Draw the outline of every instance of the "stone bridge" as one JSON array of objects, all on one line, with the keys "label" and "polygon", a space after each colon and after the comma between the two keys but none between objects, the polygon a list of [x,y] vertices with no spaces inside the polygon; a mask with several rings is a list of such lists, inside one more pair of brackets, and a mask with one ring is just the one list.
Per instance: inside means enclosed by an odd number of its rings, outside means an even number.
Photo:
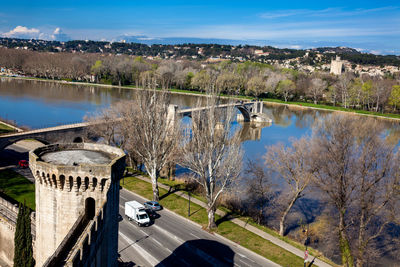
[{"label": "stone bridge", "polygon": [[30,139],[34,139],[41,142],[45,144],[58,143],[76,143],[85,141],[86,135],[86,128],[92,124],[84,122],[83,123],[79,123],[59,126],[40,129],[16,133],[9,134],[0,136],[0,150],[1,150],[10,145],[21,140]]},{"label": "stone bridge", "polygon": [[[235,103],[221,104],[216,107],[221,109],[231,107],[236,107],[240,111],[242,116],[242,120],[246,122],[254,121],[258,120],[256,118],[262,117],[263,111],[263,102],[261,101],[245,102],[241,101]],[[173,106],[170,108],[170,112],[175,111],[174,118],[177,114],[180,118],[186,116],[191,117],[192,112],[201,111],[206,110],[211,108],[209,106],[184,109],[178,109],[178,106]]]},{"label": "stone bridge", "polygon": [[[9,134],[0,136],[0,150],[1,150],[12,144],[21,140],[32,139],[39,141],[45,144],[60,143],[78,143],[86,141],[87,137],[87,127],[95,123],[105,123],[100,121],[101,122],[85,122],[59,126],[39,129],[28,131]],[[263,117],[263,101],[255,101],[253,102],[239,102],[227,104],[223,104],[216,106],[219,108],[236,107],[241,112],[243,120],[248,122],[251,121],[257,121],[257,119],[261,118],[266,121]],[[191,117],[192,112],[210,109],[210,107],[201,107],[184,109],[180,109],[175,105],[171,105],[169,111],[169,118],[174,120],[177,118],[187,116]]]}]

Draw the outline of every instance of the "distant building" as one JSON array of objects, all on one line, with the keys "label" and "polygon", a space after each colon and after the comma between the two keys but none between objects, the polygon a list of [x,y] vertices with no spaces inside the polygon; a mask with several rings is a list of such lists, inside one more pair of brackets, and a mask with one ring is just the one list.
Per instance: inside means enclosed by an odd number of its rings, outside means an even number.
[{"label": "distant building", "polygon": [[343,66],[343,62],[338,55],[337,57],[336,55],[336,59],[331,61],[330,73],[332,73],[336,75],[340,75],[342,72]]},{"label": "distant building", "polygon": [[267,56],[271,53],[268,52],[264,52],[263,50],[255,50],[254,53],[256,56]]}]

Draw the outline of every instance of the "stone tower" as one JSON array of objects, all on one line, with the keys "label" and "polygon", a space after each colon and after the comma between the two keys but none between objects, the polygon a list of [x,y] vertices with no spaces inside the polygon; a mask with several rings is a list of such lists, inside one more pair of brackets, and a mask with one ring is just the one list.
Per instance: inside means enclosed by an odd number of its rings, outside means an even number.
[{"label": "stone tower", "polygon": [[98,248],[100,254],[95,256],[99,263],[95,266],[115,266],[117,260],[118,240],[119,184],[119,180],[122,176],[125,165],[125,155],[122,150],[106,145],[86,143],[76,143],[72,144],[55,144],[42,147],[29,152],[29,160],[30,168],[35,178],[36,210],[36,231],[35,252],[36,266],[42,266],[55,251],[79,218],[86,218],[89,222],[100,208],[106,210],[105,219],[106,234]]},{"label": "stone tower", "polygon": [[339,56],[338,57],[337,55],[335,60],[332,59],[331,64],[330,73],[332,73],[336,75],[340,75],[342,72],[343,65],[343,61],[341,60]]}]

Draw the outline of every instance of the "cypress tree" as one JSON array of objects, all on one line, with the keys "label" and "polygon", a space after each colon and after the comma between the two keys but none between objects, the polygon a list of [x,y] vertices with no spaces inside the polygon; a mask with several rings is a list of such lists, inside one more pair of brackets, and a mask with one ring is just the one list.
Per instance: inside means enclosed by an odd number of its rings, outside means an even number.
[{"label": "cypress tree", "polygon": [[33,256],[33,254],[31,228],[30,209],[23,204],[20,203],[19,208],[17,219],[15,235],[14,240],[14,267],[34,267],[35,263]]}]

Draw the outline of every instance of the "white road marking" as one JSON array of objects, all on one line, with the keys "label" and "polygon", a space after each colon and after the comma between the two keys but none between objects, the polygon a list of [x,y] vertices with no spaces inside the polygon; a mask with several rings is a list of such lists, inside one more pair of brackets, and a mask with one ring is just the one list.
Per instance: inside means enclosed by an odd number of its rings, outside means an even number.
[{"label": "white road marking", "polygon": [[158,260],[152,256],[152,255],[142,248],[132,240],[128,237],[120,232],[119,235],[127,241],[133,249],[135,249],[151,266],[155,266],[156,265],[159,263],[159,260]]},{"label": "white road marking", "polygon": [[126,201],[127,200],[129,199],[122,197],[120,194],[120,198],[121,198]]},{"label": "white road marking", "polygon": [[143,233],[144,235],[149,236],[147,233],[140,229],[139,231]]},{"label": "white road marking", "polygon": [[164,233],[164,234],[173,238],[181,244],[183,244],[185,241],[176,236],[162,228],[154,224],[154,225],[151,226],[155,228],[159,231]]},{"label": "white road marking", "polygon": [[170,250],[169,249],[162,245],[159,241],[154,238],[152,238],[153,241],[159,245],[159,246],[164,248],[168,250],[169,252]]},{"label": "white road marking", "polygon": [[189,234],[191,235],[198,239],[202,239],[201,238],[191,233]]}]

